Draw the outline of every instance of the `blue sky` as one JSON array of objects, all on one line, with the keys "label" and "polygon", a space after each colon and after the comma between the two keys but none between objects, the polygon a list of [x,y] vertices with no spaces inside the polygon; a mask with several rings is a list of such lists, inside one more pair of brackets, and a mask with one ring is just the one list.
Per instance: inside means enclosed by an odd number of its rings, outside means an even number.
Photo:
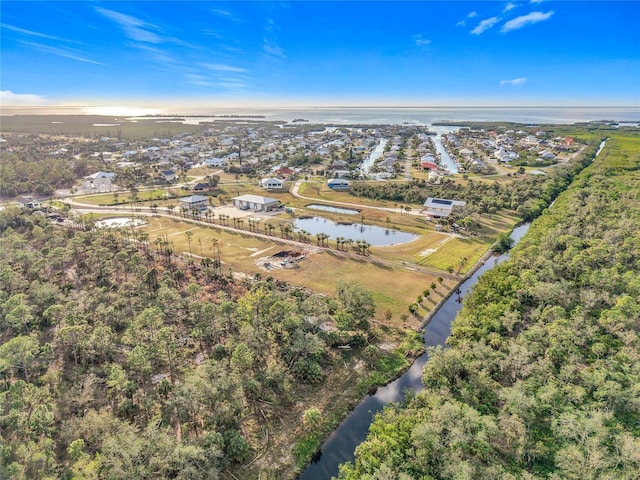
[{"label": "blue sky", "polygon": [[249,1],[216,2],[200,1],[70,1],[40,2],[4,0],[0,3],[1,17],[0,89],[2,105],[157,105],[248,106],[348,105],[471,106],[640,105],[640,2],[634,1],[419,1],[297,1],[283,2]]}]

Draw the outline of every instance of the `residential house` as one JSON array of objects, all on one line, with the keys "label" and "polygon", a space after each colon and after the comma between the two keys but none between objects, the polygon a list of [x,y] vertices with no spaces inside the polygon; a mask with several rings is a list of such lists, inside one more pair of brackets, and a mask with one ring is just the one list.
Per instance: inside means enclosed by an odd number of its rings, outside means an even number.
[{"label": "residential house", "polygon": [[433,171],[438,170],[438,166],[435,162],[435,158],[432,156],[427,155],[421,158],[421,168],[424,170],[429,170]]},{"label": "residential house", "polygon": [[338,178],[333,178],[328,180],[327,185],[330,188],[334,190],[339,190],[343,191],[345,190],[349,190],[350,186],[350,182],[346,180]]},{"label": "residential house", "polygon": [[97,172],[84,178],[80,189],[86,193],[100,193],[113,191],[115,188],[112,183],[116,176],[114,173],[106,172]]},{"label": "residential house", "polygon": [[204,196],[198,195],[192,195],[194,196],[184,197],[179,199],[179,204],[181,209],[184,209],[190,212],[194,210],[206,210],[209,202],[209,198]]},{"label": "residential house", "polygon": [[248,194],[247,194],[232,198],[233,205],[242,210],[264,211],[267,212],[277,209],[280,205],[279,200],[272,198]]},{"label": "residential house", "polygon": [[261,180],[260,182],[260,186],[265,189],[269,191],[272,190],[279,190],[283,189],[284,185],[283,181],[277,178],[272,177],[270,178],[266,178]]},{"label": "residential house", "polygon": [[274,172],[278,177],[286,179],[291,177],[291,176],[295,174],[295,171],[287,167],[282,167],[274,171]]},{"label": "residential house", "polygon": [[160,173],[161,178],[162,178],[167,182],[171,182],[176,180],[177,176],[176,172],[172,170],[165,170]]},{"label": "residential house", "polygon": [[226,165],[226,163],[224,159],[220,158],[208,158],[204,160],[204,162],[205,166],[210,167],[222,167]]},{"label": "residential house", "polygon": [[447,199],[433,198],[430,197],[425,201],[422,213],[425,213],[428,218],[448,218],[456,208],[464,207],[467,202]]},{"label": "residential house", "polygon": [[192,191],[195,192],[209,192],[211,189],[211,185],[207,182],[200,182],[193,186]]}]

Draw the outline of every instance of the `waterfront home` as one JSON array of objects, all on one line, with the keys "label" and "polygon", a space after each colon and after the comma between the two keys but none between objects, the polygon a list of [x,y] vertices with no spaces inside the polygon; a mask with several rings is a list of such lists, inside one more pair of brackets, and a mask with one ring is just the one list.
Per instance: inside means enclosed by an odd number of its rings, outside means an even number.
[{"label": "waterfront home", "polygon": [[448,218],[453,213],[455,209],[466,206],[466,202],[462,201],[447,199],[433,198],[429,197],[425,202],[421,213],[425,213],[428,218]]},{"label": "waterfront home", "polygon": [[435,162],[435,158],[431,156],[426,156],[421,159],[421,168],[424,170],[429,170],[434,171],[438,169],[438,165]]},{"label": "waterfront home", "polygon": [[280,205],[279,200],[272,198],[249,194],[234,197],[232,200],[233,205],[242,210],[264,211],[267,212],[277,209]]}]

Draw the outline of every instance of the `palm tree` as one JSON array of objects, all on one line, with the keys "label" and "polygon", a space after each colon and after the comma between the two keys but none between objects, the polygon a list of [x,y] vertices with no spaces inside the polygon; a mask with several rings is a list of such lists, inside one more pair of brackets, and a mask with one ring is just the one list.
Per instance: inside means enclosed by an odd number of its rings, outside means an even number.
[{"label": "palm tree", "polygon": [[192,252],[191,251],[191,241],[194,234],[193,235],[193,231],[186,231],[185,233],[185,237],[186,236],[189,248],[189,253],[191,257]]}]

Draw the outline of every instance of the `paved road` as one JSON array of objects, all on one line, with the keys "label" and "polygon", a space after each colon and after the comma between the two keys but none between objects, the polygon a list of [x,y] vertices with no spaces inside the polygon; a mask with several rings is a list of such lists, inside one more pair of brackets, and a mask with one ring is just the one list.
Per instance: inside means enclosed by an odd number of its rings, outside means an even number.
[{"label": "paved road", "polygon": [[[347,202],[335,201],[304,196],[299,193],[299,189],[303,181],[297,181],[294,185],[291,192],[293,196],[303,199],[319,202],[337,205],[349,206],[361,209],[371,209],[390,212],[397,213],[398,208],[384,207],[378,207]],[[422,216],[419,210],[412,210],[410,211],[402,211],[405,213],[418,216]]]},{"label": "paved road", "polygon": [[[124,206],[118,207],[83,204],[73,199],[64,199],[65,203],[69,204],[75,211],[82,213],[90,213],[95,212],[124,215],[160,216],[198,224],[206,227],[224,230],[229,232],[247,234],[261,239],[289,245],[302,249],[314,251],[326,251],[332,254],[354,259],[360,261],[364,260],[373,264],[419,272],[450,279],[458,279],[459,277],[440,270],[425,266],[399,260],[387,259],[375,256],[366,256],[352,252],[328,247],[323,247],[289,238],[284,238],[246,229],[242,229],[217,223],[210,223],[205,221],[173,215],[164,212],[160,206],[155,212],[149,207],[137,207],[132,211],[131,207]],[[347,203],[333,202],[356,207],[365,208],[363,205]],[[365,207],[391,211],[393,210],[380,207]],[[310,198],[300,196],[300,198]]]}]

